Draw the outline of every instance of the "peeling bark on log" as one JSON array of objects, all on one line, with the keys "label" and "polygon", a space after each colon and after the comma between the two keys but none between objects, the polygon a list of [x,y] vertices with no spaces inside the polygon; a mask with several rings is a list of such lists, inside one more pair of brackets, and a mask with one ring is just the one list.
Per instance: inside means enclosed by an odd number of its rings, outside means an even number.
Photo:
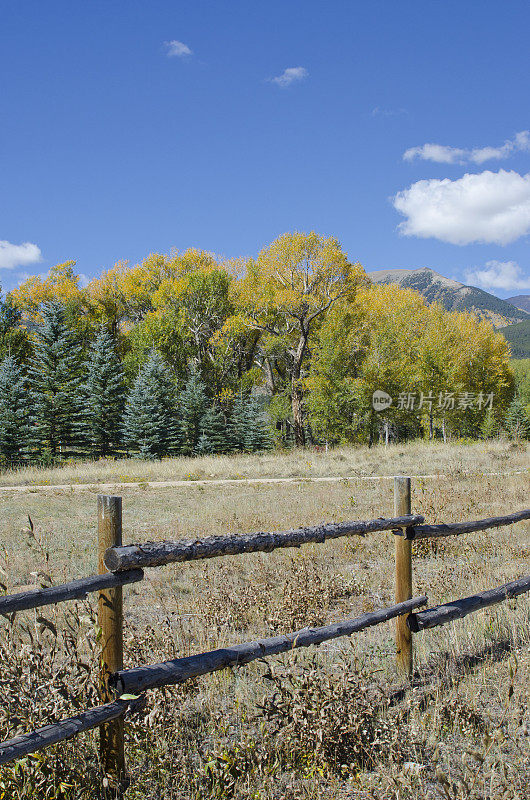
[{"label": "peeling bark on log", "polygon": [[93,728],[118,717],[126,712],[130,704],[128,700],[117,700],[111,703],[91,709],[71,718],[44,727],[37,730],[0,743],[0,765],[11,760],[21,758],[26,755],[75,736],[83,731]]},{"label": "peeling bark on log", "polygon": [[161,663],[117,672],[113,677],[112,682],[118,695],[126,693],[135,693],[151,688],[180,683],[187,679],[229,667],[246,664],[252,661],[300,647],[320,644],[328,640],[349,635],[407,613],[427,603],[427,596],[420,596],[388,608],[365,614],[357,618],[318,628],[307,628],[284,635],[250,642]]},{"label": "peeling bark on log", "polygon": [[97,575],[72,581],[68,583],[43,589],[30,590],[16,594],[0,597],[0,614],[4,614],[54,604],[72,599],[85,598],[88,593],[128,584],[142,580],[144,575],[142,569],[136,569],[116,574],[110,573],[102,575]]},{"label": "peeling bark on log", "polygon": [[526,519],[530,519],[530,509],[526,509],[509,515],[468,522],[433,525],[429,525],[409,526],[409,530],[407,530],[406,537],[410,539],[421,539],[435,537],[443,537],[462,534],[470,532],[487,530],[488,529],[510,525]]},{"label": "peeling bark on log", "polygon": [[315,542],[320,543],[326,540],[351,535],[364,535],[371,532],[403,528],[423,522],[424,518],[420,514],[389,519],[382,518],[374,520],[333,523],[273,533],[260,532],[248,534],[235,534],[207,537],[203,539],[151,542],[109,548],[105,554],[105,565],[112,573],[137,567],[152,567],[172,563],[259,551],[268,552],[280,547],[298,547],[304,544]]},{"label": "peeling bark on log", "polygon": [[426,629],[446,624],[453,620],[462,618],[476,611],[530,591],[530,575],[499,587],[485,591],[469,597],[443,604],[409,616],[407,622],[411,631],[416,632]]}]

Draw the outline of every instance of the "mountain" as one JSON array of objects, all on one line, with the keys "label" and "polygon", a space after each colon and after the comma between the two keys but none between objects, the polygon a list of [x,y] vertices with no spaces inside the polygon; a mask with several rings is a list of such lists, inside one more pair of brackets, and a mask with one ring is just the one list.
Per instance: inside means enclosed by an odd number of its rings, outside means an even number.
[{"label": "mountain", "polygon": [[506,298],[506,302],[509,302],[517,308],[525,311],[530,313],[530,295],[518,295],[510,298]]},{"label": "mountain", "polygon": [[513,358],[530,358],[530,318],[521,322],[497,330],[504,335],[511,346]]},{"label": "mountain", "polygon": [[530,319],[530,314],[508,302],[478,288],[466,285],[443,276],[427,267],[412,270],[408,269],[394,269],[380,270],[367,273],[372,282],[378,284],[396,283],[405,288],[411,288],[421,293],[428,303],[439,301],[448,311],[467,311],[488,319],[496,328],[504,327]]}]

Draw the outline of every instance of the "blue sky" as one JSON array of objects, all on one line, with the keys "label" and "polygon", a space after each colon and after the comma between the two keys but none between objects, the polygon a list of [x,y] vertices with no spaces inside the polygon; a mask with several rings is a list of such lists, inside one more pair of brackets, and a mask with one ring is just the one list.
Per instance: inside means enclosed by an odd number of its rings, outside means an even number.
[{"label": "blue sky", "polygon": [[79,271],[90,279],[121,258],[135,263],[149,253],[197,246],[227,257],[253,255],[284,230],[313,230],[338,237],[349,256],[368,269],[429,267],[462,281],[469,279],[501,296],[530,292],[528,247],[530,228],[530,122],[528,97],[530,5],[525,1],[465,3],[448,0],[359,1],[355,0],[237,0],[63,1],[21,0],[3,5],[0,15],[0,64],[2,107],[0,130],[0,282],[8,290],[25,275],[42,273],[55,263],[75,258]]}]

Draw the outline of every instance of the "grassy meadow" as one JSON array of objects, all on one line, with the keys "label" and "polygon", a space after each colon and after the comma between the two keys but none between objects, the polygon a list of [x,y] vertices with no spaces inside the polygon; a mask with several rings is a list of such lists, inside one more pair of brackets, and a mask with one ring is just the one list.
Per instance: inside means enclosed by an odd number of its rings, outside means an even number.
[{"label": "grassy meadow", "polygon": [[[393,627],[390,622],[351,637],[148,693],[146,708],[127,719],[126,747],[131,785],[125,797],[172,800],[204,798],[371,798],[377,800],[416,798],[530,798],[527,777],[530,767],[528,688],[530,677],[530,605],[526,597],[479,612],[450,625],[415,635],[416,674],[413,688],[406,692],[394,669]],[[448,445],[420,443],[372,448],[343,448],[325,452],[302,451],[256,456],[76,463],[46,470],[31,468],[0,474],[0,487],[25,486],[25,491],[1,490],[0,581],[10,593],[32,585],[63,582],[96,571],[97,484],[117,484],[114,492],[123,496],[124,542],[288,528],[334,520],[363,519],[393,515],[393,481],[365,479],[403,474],[440,476],[412,480],[412,507],[431,523],[483,518],[529,507],[529,444],[490,441]],[[259,553],[147,570],[144,582],[124,588],[126,666],[148,663],[349,617],[393,603],[393,541],[389,532],[264,554]],[[0,622],[0,736],[4,739],[96,704],[97,636],[94,596],[87,601],[22,613]],[[530,526],[528,522],[498,530],[418,543],[414,552],[414,593],[428,593],[430,606],[503,583],[530,573]],[[97,733],[90,733],[26,759],[21,767],[0,766],[0,798],[98,798]],[[291,477],[289,483],[207,484],[207,480]],[[341,482],[313,482],[308,478],[342,476]],[[157,481],[187,481],[179,486],[149,485]]]}]

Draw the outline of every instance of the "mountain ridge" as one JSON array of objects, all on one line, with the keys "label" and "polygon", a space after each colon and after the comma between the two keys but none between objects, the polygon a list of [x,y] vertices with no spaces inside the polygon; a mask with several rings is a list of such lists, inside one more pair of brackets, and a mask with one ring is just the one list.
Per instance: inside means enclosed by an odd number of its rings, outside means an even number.
[{"label": "mountain ridge", "polygon": [[497,328],[506,327],[530,319],[530,313],[477,287],[470,286],[446,277],[427,267],[416,269],[386,269],[372,271],[367,273],[368,277],[376,284],[397,283],[403,288],[411,288],[419,292],[425,299],[427,303],[440,302],[448,311],[467,311],[488,320]]},{"label": "mountain ridge", "polygon": [[519,295],[508,298],[506,298],[506,302],[510,303],[516,307],[530,314],[530,294],[526,295]]}]

